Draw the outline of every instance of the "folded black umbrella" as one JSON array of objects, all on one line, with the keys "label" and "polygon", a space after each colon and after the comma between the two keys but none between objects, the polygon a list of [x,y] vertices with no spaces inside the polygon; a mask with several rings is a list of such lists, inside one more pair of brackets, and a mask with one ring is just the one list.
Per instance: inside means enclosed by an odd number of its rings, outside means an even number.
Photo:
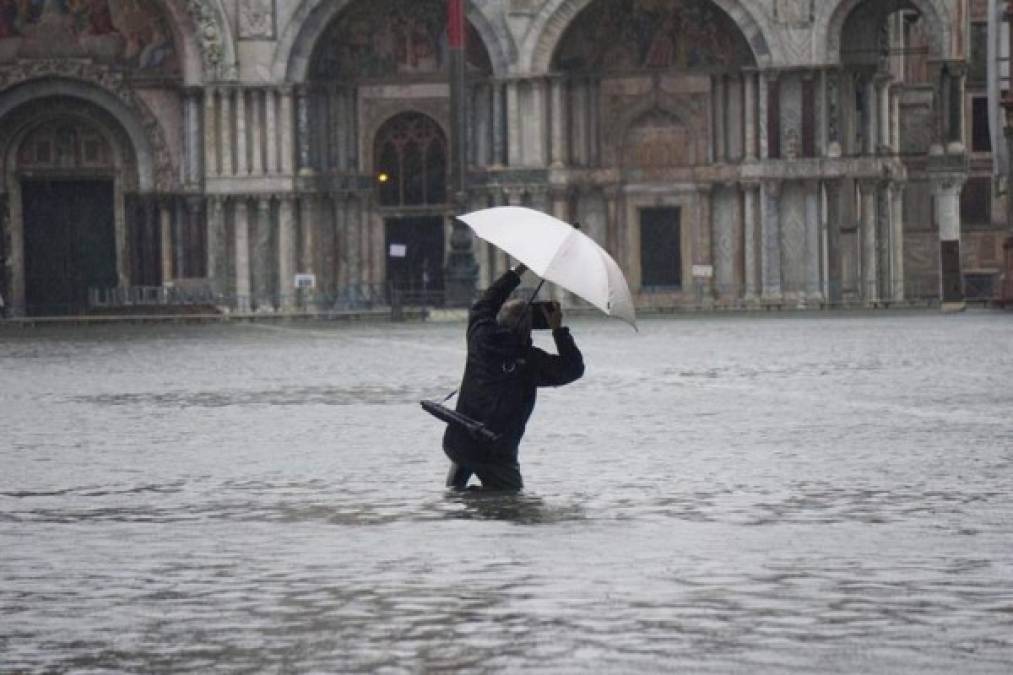
[{"label": "folded black umbrella", "polygon": [[474,438],[491,443],[497,443],[501,436],[487,428],[484,424],[434,401],[428,400],[421,400],[420,405],[427,412],[446,423],[458,426],[464,429]]}]

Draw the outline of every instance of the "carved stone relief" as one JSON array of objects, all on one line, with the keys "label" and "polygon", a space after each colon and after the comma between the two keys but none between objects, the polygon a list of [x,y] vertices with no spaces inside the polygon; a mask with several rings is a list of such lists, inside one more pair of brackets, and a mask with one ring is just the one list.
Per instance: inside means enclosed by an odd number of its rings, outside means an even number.
[{"label": "carved stone relief", "polygon": [[776,0],[774,6],[775,16],[778,22],[786,25],[798,27],[807,26],[812,23],[813,15],[813,0]]},{"label": "carved stone relief", "polygon": [[186,0],[186,8],[196,26],[198,39],[201,48],[206,74],[213,79],[219,78],[228,79],[235,76],[234,67],[227,68],[225,62],[225,51],[224,38],[217,13],[212,8],[207,0]]},{"label": "carved stone relief", "polygon": [[238,38],[243,39],[275,39],[275,15],[274,0],[240,0],[238,16]]}]

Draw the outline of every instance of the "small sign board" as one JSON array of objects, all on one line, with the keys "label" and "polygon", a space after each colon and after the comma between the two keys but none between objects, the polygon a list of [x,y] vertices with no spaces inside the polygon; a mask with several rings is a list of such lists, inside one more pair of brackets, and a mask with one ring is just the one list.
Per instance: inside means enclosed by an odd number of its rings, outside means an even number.
[{"label": "small sign board", "polygon": [[311,289],[316,287],[316,278],[315,274],[296,274],[294,277],[294,284],[296,289]]},{"label": "small sign board", "polygon": [[407,245],[398,243],[391,243],[389,247],[389,257],[394,258],[405,258],[407,255]]},{"label": "small sign board", "polygon": [[693,276],[697,278],[707,278],[705,279],[713,278],[714,274],[714,270],[712,265],[693,265],[692,270]]}]

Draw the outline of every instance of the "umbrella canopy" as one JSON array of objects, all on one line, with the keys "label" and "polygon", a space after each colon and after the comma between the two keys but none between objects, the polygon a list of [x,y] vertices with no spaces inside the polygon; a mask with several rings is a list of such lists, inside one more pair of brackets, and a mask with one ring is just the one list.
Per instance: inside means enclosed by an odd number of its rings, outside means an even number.
[{"label": "umbrella canopy", "polygon": [[457,217],[470,226],[477,236],[501,249],[525,265],[534,273],[581,297],[607,314],[621,319],[636,328],[635,310],[627,282],[619,266],[603,248],[578,229],[565,222],[539,211],[522,207],[504,206],[476,211]]}]

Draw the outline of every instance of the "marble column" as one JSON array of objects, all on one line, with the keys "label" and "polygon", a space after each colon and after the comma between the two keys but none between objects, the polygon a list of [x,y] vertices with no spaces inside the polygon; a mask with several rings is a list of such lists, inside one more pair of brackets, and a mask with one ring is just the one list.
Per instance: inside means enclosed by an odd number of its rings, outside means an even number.
[{"label": "marble column", "polygon": [[901,302],[905,300],[904,269],[904,238],[903,225],[904,183],[893,183],[890,195],[891,201],[891,239],[893,243],[891,249],[892,259],[891,263],[892,273],[892,301]]},{"label": "marble column", "polygon": [[205,228],[202,223],[204,207],[202,196],[193,196],[187,199],[187,225],[185,239],[184,257],[180,264],[181,273],[187,278],[197,278],[205,276],[206,270],[202,269],[203,253],[203,240],[202,233]]},{"label": "marble column", "polygon": [[587,114],[588,122],[587,126],[588,132],[588,153],[589,165],[596,167],[600,165],[600,80],[593,77],[588,79],[588,103]]},{"label": "marble column", "polygon": [[296,238],[295,225],[295,207],[294,198],[289,193],[280,197],[278,212],[278,305],[281,311],[290,312],[294,309],[296,297],[294,282],[297,267],[295,251]]},{"label": "marble column", "polygon": [[491,95],[489,86],[483,82],[474,86],[472,90],[472,108],[474,112],[474,134],[469,155],[472,165],[480,167],[487,167],[492,163],[491,154]]},{"label": "marble column", "polygon": [[947,151],[952,154],[959,154],[965,152],[966,124],[965,120],[966,80],[968,69],[966,63],[960,62],[949,63],[947,69],[951,78],[950,95],[950,127],[948,139]]},{"label": "marble column", "polygon": [[750,162],[755,160],[757,156],[757,141],[756,116],[757,112],[756,83],[757,73],[752,70],[746,70],[744,74],[744,131],[745,161]]},{"label": "marble column", "polygon": [[504,166],[506,162],[505,153],[506,136],[505,93],[505,86],[502,82],[493,80],[492,85],[492,125],[493,165],[499,167]]},{"label": "marble column", "polygon": [[201,147],[201,110],[200,91],[196,89],[187,89],[184,95],[184,113],[185,133],[184,146],[185,152],[184,185],[194,185],[200,181]]},{"label": "marble column", "polygon": [[878,234],[877,181],[870,179],[865,179],[860,182],[861,218],[861,263],[862,297],[866,304],[879,302],[878,273]]},{"label": "marble column", "polygon": [[519,96],[519,83],[515,80],[506,82],[507,124],[507,138],[508,142],[507,165],[512,166],[518,166],[522,164],[523,158],[523,152],[521,134],[521,116]]},{"label": "marble column", "polygon": [[876,103],[878,89],[875,78],[871,75],[866,77],[864,84],[865,98],[863,112],[865,119],[863,154],[870,155],[875,154],[877,137],[877,126],[878,107]]},{"label": "marble column", "polygon": [[891,144],[891,117],[890,80],[889,75],[880,75],[877,79],[877,100],[879,105],[878,120],[878,129],[879,133],[878,142],[878,152],[885,153],[889,151]]},{"label": "marble column", "polygon": [[173,214],[173,202],[169,197],[159,201],[161,265],[161,282],[163,286],[170,286],[174,278],[173,273],[173,256],[174,252],[172,226]]},{"label": "marble column", "polygon": [[365,281],[363,274],[362,257],[362,228],[363,212],[362,195],[352,194],[349,198],[347,206],[348,212],[346,223],[347,236],[346,259],[348,267],[348,278],[350,286],[361,286]]},{"label": "marble column", "polygon": [[618,185],[607,185],[604,190],[604,195],[606,202],[607,221],[606,226],[605,248],[615,260],[622,260],[620,246],[619,203],[620,191]]},{"label": "marble column", "polygon": [[246,102],[246,90],[239,88],[236,92],[235,110],[236,124],[236,171],[238,176],[245,176],[249,174],[249,161],[248,132]]},{"label": "marble column", "polygon": [[173,225],[171,237],[173,244],[174,251],[173,255],[174,269],[174,277],[181,279],[186,278],[187,274],[186,265],[186,250],[185,246],[187,227],[187,211],[184,199],[174,199],[174,212]]},{"label": "marble column", "polygon": [[280,166],[282,175],[291,176],[294,172],[294,128],[292,91],[288,88],[282,88],[279,93],[279,128]]},{"label": "marble column", "polygon": [[822,266],[823,252],[820,210],[819,205],[820,189],[819,182],[815,180],[805,181],[805,212],[806,216],[805,235],[805,299],[807,303],[818,304],[823,301],[822,284],[823,270]]},{"label": "marble column", "polygon": [[758,224],[760,208],[760,184],[752,182],[743,182],[742,187],[744,200],[743,209],[743,249],[744,263],[743,267],[744,285],[744,300],[748,303],[754,303],[758,296],[759,281],[758,268]]},{"label": "marble column", "polygon": [[710,269],[710,274],[694,280],[701,294],[699,298],[705,304],[710,304],[714,299],[714,268],[712,206],[713,189],[711,184],[697,184],[696,189],[696,220],[695,253],[693,257],[695,264]]},{"label": "marble column", "polygon": [[243,196],[234,201],[233,211],[235,250],[235,275],[236,311],[240,313],[248,313],[251,309],[251,273],[248,202]]},{"label": "marble column", "polygon": [[781,265],[780,216],[780,200],[783,185],[780,180],[765,180],[762,184],[761,231],[761,243],[760,247],[762,291],[762,297],[765,302],[779,303],[783,298]]},{"label": "marble column", "polygon": [[941,296],[944,310],[963,308],[965,300],[962,273],[961,246],[960,196],[966,176],[958,173],[942,173],[933,175],[933,186],[936,216],[940,242],[941,286]]},{"label": "marble column", "polygon": [[320,277],[318,286],[321,293],[325,294],[329,298],[333,298],[335,290],[337,265],[336,252],[338,247],[335,208],[336,196],[332,195],[321,196],[318,210],[319,244]]},{"label": "marble column", "polygon": [[265,173],[272,175],[279,171],[279,147],[277,111],[277,92],[273,89],[268,89],[264,92],[265,100],[265,122],[266,134],[265,138],[266,146],[266,159]]},{"label": "marble column", "polygon": [[900,109],[901,89],[901,85],[895,85],[890,88],[891,109],[890,132],[890,147],[893,154],[899,154],[901,150],[901,136],[900,132],[901,124],[901,113]]},{"label": "marble column", "polygon": [[207,277],[216,296],[223,292],[225,277],[225,231],[224,198],[216,195],[210,198],[208,204],[206,266]]},{"label": "marble column", "polygon": [[220,143],[218,137],[217,94],[215,88],[206,88],[204,95],[204,130],[205,174],[209,176],[215,176],[219,175],[218,152]]},{"label": "marble column", "polygon": [[254,307],[258,312],[273,311],[272,273],[273,269],[272,252],[272,209],[271,198],[267,196],[257,197],[257,215],[255,229],[255,239],[253,247],[253,265]]},{"label": "marble column", "polygon": [[742,239],[741,228],[741,203],[738,187],[735,183],[716,185],[712,194],[712,239],[714,291],[715,297],[725,304],[736,301],[741,298],[741,288],[739,282],[739,271],[736,263],[740,249],[736,245]]},{"label": "marble column", "polygon": [[296,136],[298,148],[298,165],[300,174],[313,174],[312,158],[311,117],[309,91],[305,88],[300,88],[297,93],[296,128]]},{"label": "marble column", "polygon": [[234,133],[233,96],[235,92],[232,88],[225,88],[220,90],[221,114],[220,136],[221,144],[221,156],[222,176],[235,176],[235,163],[233,139]]},{"label": "marble column", "polygon": [[832,70],[826,73],[826,91],[824,101],[826,109],[826,156],[833,158],[840,157],[843,153],[843,128],[841,90],[842,82],[844,78],[840,70]]},{"label": "marble column", "polygon": [[560,76],[555,76],[550,80],[551,94],[550,106],[551,110],[551,167],[556,168],[562,168],[566,162],[566,137],[565,80]]},{"label": "marble column", "polygon": [[333,135],[335,147],[335,169],[341,173],[349,169],[348,134],[348,128],[349,122],[347,92],[343,87],[338,86],[334,92],[333,119]]},{"label": "marble column", "polygon": [[548,82],[543,78],[538,78],[531,81],[530,85],[528,106],[523,125],[531,131],[525,134],[524,142],[529,151],[525,153],[526,165],[542,167],[548,164],[546,141],[547,117],[548,109],[546,104],[547,98]]},{"label": "marble column", "polygon": [[301,247],[300,258],[301,272],[317,275],[319,271],[317,261],[319,236],[318,235],[318,196],[309,194],[305,194],[300,197],[300,235]]},{"label": "marble column", "polygon": [[815,140],[817,157],[824,157],[828,155],[828,118],[827,101],[828,75],[826,69],[821,69],[816,73],[814,102],[815,110]]},{"label": "marble column", "polygon": [[841,265],[841,205],[842,185],[840,179],[829,179],[824,182],[826,205],[826,218],[827,240],[825,257],[827,273],[826,292],[826,300],[832,305],[841,304],[843,297],[843,273]]},{"label": "marble column", "polygon": [[370,263],[370,282],[379,285],[385,281],[386,271],[386,252],[384,247],[385,237],[383,217],[370,208],[366,221],[369,228],[369,237],[367,253],[367,258]]},{"label": "marble column", "polygon": [[350,282],[348,264],[349,238],[348,234],[349,224],[349,206],[347,194],[343,192],[334,195],[334,211],[337,265],[336,274],[336,296],[342,297]]},{"label": "marble column", "polygon": [[726,105],[725,96],[726,80],[724,75],[720,74],[712,76],[711,81],[713,113],[712,118],[713,131],[712,138],[712,144],[713,161],[717,163],[724,163],[727,158]]},{"label": "marble column", "polygon": [[352,88],[348,94],[348,109],[347,140],[348,156],[346,164],[349,171],[359,171],[361,162],[360,153],[359,128],[358,93],[358,89]]},{"label": "marble column", "polygon": [[251,99],[250,103],[251,107],[251,173],[255,175],[261,175],[265,174],[263,143],[265,124],[265,113],[263,105],[264,91],[255,89],[250,92]]},{"label": "marble column", "polygon": [[770,126],[769,95],[770,76],[769,71],[762,71],[759,73],[758,94],[758,127],[757,132],[759,144],[759,154],[761,160],[769,159],[769,130]]},{"label": "marble column", "polygon": [[877,184],[876,200],[877,218],[877,268],[878,272],[877,283],[880,300],[890,301],[893,296],[893,264],[894,260],[893,249],[898,243],[894,241],[892,220],[893,216],[892,184],[888,181],[882,181]]}]

